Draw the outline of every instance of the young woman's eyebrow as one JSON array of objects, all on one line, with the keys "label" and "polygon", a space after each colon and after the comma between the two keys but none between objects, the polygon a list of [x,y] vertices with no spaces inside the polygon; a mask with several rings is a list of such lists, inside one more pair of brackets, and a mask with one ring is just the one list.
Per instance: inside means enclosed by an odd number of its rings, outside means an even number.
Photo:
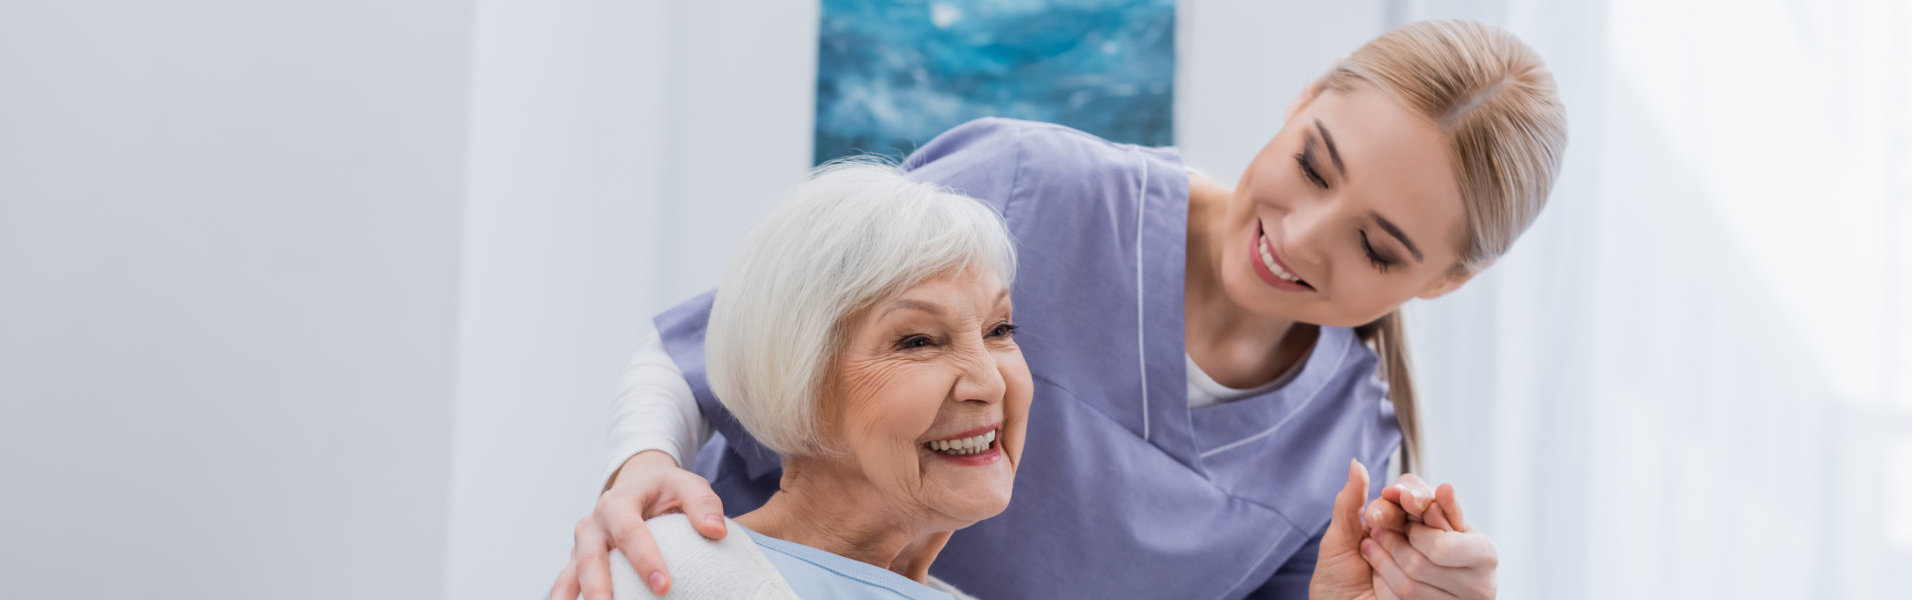
[{"label": "young woman's eyebrow", "polygon": [[1412,254],[1417,262],[1424,262],[1424,256],[1402,229],[1377,212],[1369,212],[1376,223],[1391,236],[1400,241]]},{"label": "young woman's eyebrow", "polygon": [[1346,175],[1343,162],[1331,137],[1324,125],[1317,117],[1314,124],[1327,147],[1328,153],[1332,162],[1344,179]]}]

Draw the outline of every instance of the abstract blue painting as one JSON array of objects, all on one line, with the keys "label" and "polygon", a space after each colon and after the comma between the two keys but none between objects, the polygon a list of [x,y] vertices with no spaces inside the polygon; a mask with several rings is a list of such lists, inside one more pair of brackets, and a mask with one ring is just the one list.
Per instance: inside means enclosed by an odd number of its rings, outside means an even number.
[{"label": "abstract blue painting", "polygon": [[820,32],[814,162],[865,152],[901,157],[950,127],[978,117],[999,116],[1060,123],[1115,141],[1157,146],[1172,145],[1175,11],[1174,0],[823,0]]}]

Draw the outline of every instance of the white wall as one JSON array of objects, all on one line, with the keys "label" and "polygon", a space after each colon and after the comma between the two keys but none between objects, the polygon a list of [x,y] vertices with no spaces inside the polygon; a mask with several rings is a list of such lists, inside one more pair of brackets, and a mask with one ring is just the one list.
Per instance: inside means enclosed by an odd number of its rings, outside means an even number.
[{"label": "white wall", "polygon": [[1428,474],[1459,483],[1470,514],[1502,544],[1502,591],[1517,597],[1658,598],[1896,598],[1911,588],[1911,322],[1902,307],[1911,299],[1911,189],[1903,168],[1911,154],[1910,89],[1908,2],[1778,0],[1740,5],[1682,0],[1614,0],[1577,6],[1512,0],[1414,0],[1406,17],[1465,16],[1500,25],[1527,39],[1551,65],[1569,112],[1571,135],[1563,172],[1547,211],[1503,261],[1452,296],[1414,306],[1414,339],[1434,461]]},{"label": "white wall", "polygon": [[1379,34],[1387,21],[1387,2],[1285,2],[1184,0],[1179,4],[1176,104],[1176,143],[1189,165],[1226,184],[1233,185],[1256,153],[1281,129],[1287,109],[1311,81],[1333,65],[1335,60]]},{"label": "white wall", "polygon": [[655,1],[485,2],[477,6],[460,321],[460,391],[456,409],[447,588],[457,598],[524,598],[544,592],[567,559],[573,522],[589,512],[601,484],[608,410],[623,365],[653,314],[715,284],[732,248],[766,206],[803,177],[810,164],[816,9],[811,3],[771,2],[752,7]]},{"label": "white wall", "polygon": [[455,308],[470,13],[463,2],[328,2],[10,3],[0,23],[0,597],[288,598],[429,598],[443,596],[454,377]]},{"label": "white wall", "polygon": [[804,177],[812,165],[814,99],[819,10],[816,2],[759,1],[754,3],[672,2],[673,56],[668,88],[671,94],[668,117],[672,128],[667,196],[662,199],[665,260],[659,261],[666,274],[656,305],[662,309],[716,284],[732,251],[763,210]]},{"label": "white wall", "polygon": [[664,93],[669,37],[664,3],[482,3],[476,16],[468,157],[468,204],[464,222],[459,377],[446,580],[450,598],[536,597],[567,558],[572,520],[590,506],[609,394],[641,320],[649,283],[658,279],[661,179],[666,170]]}]

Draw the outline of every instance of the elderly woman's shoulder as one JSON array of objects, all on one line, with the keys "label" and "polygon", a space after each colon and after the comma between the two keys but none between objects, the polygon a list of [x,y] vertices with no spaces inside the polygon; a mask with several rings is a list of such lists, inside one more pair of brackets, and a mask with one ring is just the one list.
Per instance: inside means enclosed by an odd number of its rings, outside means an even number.
[{"label": "elderly woman's shoulder", "polygon": [[698,533],[684,514],[670,513],[647,520],[648,530],[672,574],[672,589],[664,596],[654,595],[623,554],[616,550],[609,556],[614,596],[617,600],[644,599],[691,600],[744,598],[771,600],[794,600],[798,598],[772,563],[768,561],[745,528],[729,520],[727,535],[721,540],[710,540]]}]

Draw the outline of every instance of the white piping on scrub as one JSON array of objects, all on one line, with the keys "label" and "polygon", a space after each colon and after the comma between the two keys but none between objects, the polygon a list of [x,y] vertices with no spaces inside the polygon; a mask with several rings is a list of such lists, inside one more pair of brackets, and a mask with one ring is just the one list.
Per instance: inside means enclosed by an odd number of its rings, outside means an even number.
[{"label": "white piping on scrub", "polygon": [[1142,411],[1143,421],[1142,438],[1150,442],[1150,416],[1148,400],[1149,394],[1145,348],[1144,323],[1144,285],[1143,250],[1142,244],[1144,227],[1145,203],[1149,172],[1147,160],[1139,147],[1135,145],[1134,150],[1141,163],[1140,185],[1137,202],[1138,208],[1136,228],[1136,278],[1137,338],[1139,350],[1140,379],[1142,386]]}]

